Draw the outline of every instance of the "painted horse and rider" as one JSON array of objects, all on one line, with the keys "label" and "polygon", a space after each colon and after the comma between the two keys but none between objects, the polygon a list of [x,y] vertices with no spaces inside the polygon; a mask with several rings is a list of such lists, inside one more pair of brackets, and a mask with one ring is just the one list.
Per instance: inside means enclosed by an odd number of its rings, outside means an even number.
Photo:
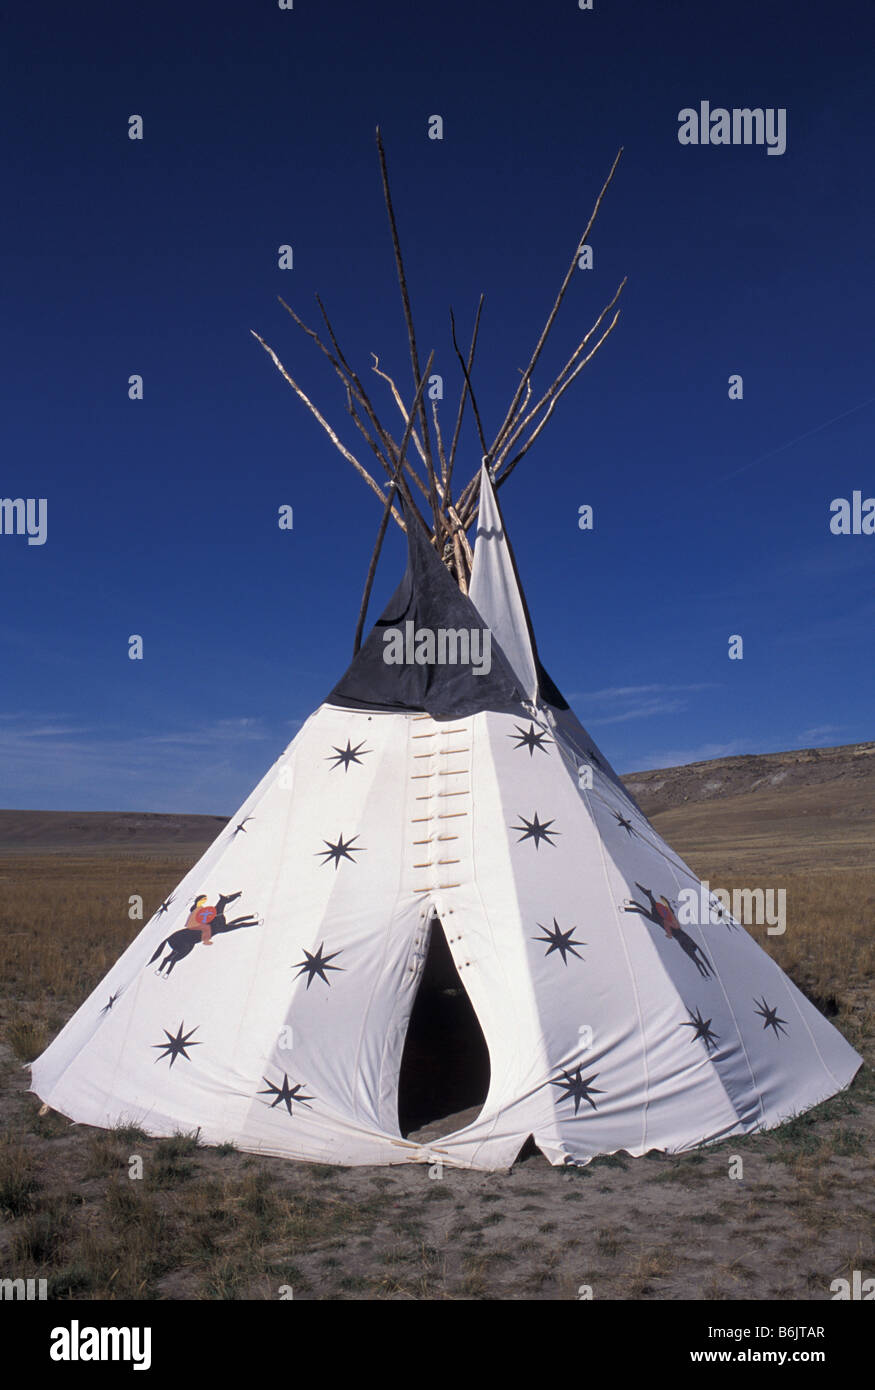
[{"label": "painted horse and rider", "polygon": [[184,927],[168,936],[158,947],[148,964],[153,964],[167,947],[169,952],[159,964],[156,974],[167,979],[178,962],[188,956],[197,944],[210,946],[217,935],[242,928],[261,924],[262,918],[253,914],[247,914],[228,921],[225,916],[225,908],[241,896],[242,890],[229,895],[220,895],[214,907],[210,905],[205,894],[198,895],[193,902]]},{"label": "painted horse and rider", "polygon": [[657,900],[651,891],[636,881],[636,886],[648,900],[647,906],[632,899],[624,904],[624,911],[639,913],[656,925],[663,929],[667,938],[677,942],[693,962],[702,977],[709,977],[713,972],[707,958],[688,933],[682,927],[668,898],[662,895]]}]

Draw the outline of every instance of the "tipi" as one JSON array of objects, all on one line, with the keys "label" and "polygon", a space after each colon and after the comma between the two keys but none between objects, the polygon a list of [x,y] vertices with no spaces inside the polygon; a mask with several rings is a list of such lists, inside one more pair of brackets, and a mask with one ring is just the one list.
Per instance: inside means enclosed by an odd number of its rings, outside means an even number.
[{"label": "tipi", "polygon": [[[702,885],[647,821],[541,666],[495,489],[540,428],[528,381],[551,319],[501,429],[474,479],[452,503],[451,482],[458,428],[448,451],[436,430],[437,466],[433,464],[414,335],[408,315],[416,394],[408,412],[391,382],[406,428],[399,446],[383,428],[330,330],[329,355],[377,436],[375,450],[388,475],[380,540],[391,513],[407,531],[408,563],[403,580],[346,672],[230,822],[33,1067],[33,1088],[46,1103],[75,1120],[105,1127],[128,1121],[157,1136],[198,1129],[203,1140],[281,1156],[350,1165],[435,1161],[483,1170],[510,1166],[530,1136],[552,1164],[583,1163],[602,1153],[685,1149],[778,1124],[848,1086],[862,1060],[739,924],[708,901],[698,924],[684,920],[677,904]],[[408,1026],[430,947],[441,931],[488,1048],[489,1088],[479,1114],[453,1132],[425,1143],[401,1136],[398,1113],[399,1078]],[[435,524],[427,526],[411,496],[405,450],[414,439]],[[583,356],[584,344],[539,404],[547,414]],[[405,308],[409,303],[380,149]],[[463,404],[470,392],[473,345],[464,368]],[[480,505],[473,555],[465,532]],[[359,624],[361,634],[378,541]]]}]

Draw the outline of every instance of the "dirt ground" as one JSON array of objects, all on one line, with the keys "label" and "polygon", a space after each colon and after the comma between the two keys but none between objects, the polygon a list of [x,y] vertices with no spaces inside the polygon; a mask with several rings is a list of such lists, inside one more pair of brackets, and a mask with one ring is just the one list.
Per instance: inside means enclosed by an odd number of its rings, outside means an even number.
[{"label": "dirt ground", "polygon": [[[599,1299],[827,1299],[832,1279],[875,1267],[875,1200],[871,1159],[875,1096],[865,1083],[778,1131],[675,1158],[614,1156],[573,1171],[551,1168],[539,1154],[526,1157],[508,1173],[486,1174],[422,1167],[339,1169],[197,1147],[191,1140],[152,1140],[72,1126],[56,1115],[42,1116],[12,1049],[2,1047],[2,1121],[13,1138],[4,1157],[0,1267],[6,1277],[49,1277],[49,1296],[78,1298],[271,1299],[289,1285],[296,1299],[574,1299],[588,1285]],[[127,1177],[134,1154],[143,1158],[144,1178],[136,1183]],[[729,1176],[736,1157],[742,1158],[742,1177]]]}]

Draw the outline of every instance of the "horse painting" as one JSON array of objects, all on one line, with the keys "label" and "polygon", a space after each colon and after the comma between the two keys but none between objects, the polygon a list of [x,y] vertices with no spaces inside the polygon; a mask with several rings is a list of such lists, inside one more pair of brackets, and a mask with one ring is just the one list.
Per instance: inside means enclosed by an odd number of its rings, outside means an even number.
[{"label": "horse painting", "polygon": [[624,904],[624,911],[639,913],[655,925],[662,928],[667,938],[676,942],[692,961],[702,977],[707,978],[713,973],[707,958],[689,934],[683,930],[668,899],[663,895],[658,902],[649,889],[636,882],[636,887],[649,899],[646,906],[632,899]]},{"label": "horse painting", "polygon": [[[167,948],[167,953],[158,966],[156,973],[164,979],[168,978],[179,961],[188,956],[198,943],[211,944],[211,938],[224,933],[261,924],[263,919],[255,914],[247,914],[228,921],[225,916],[225,907],[241,896],[242,890],[230,895],[220,895],[214,910],[200,908],[205,896],[199,896],[192,906],[188,925],[174,932],[162,941],[148,963],[153,965]],[[208,922],[208,935],[202,925],[203,920]]]}]

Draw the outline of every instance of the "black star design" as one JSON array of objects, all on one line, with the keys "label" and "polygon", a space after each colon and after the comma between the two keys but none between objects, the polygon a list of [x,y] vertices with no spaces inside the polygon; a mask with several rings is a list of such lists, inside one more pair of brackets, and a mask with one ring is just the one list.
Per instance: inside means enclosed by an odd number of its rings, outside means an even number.
[{"label": "black star design", "polygon": [[586,945],[586,943],[573,941],[574,927],[564,932],[560,929],[554,916],[553,931],[539,923],[537,925],[546,935],[531,939],[549,943],[545,956],[549,956],[552,952],[557,950],[560,952],[563,963],[567,965],[567,953],[569,952],[582,959],[574,947]]},{"label": "black star design", "polygon": [[348,859],[354,863],[353,854],[363,852],[365,847],[354,847],[354,840],[359,836],[353,836],[350,841],[345,842],[341,833],[336,844],[326,840],[322,841],[328,846],[326,851],[316,852],[317,856],[322,856],[326,865],[333,858],[336,870],[342,858]]},{"label": "black star design", "polygon": [[528,747],[531,758],[536,747],[546,754],[547,750],[543,746],[544,741],[551,742],[547,737],[546,732],[536,732],[534,725],[530,723],[528,731],[516,725],[517,733],[507,736],[517,740],[516,748]]},{"label": "black star design", "polygon": [[698,1007],[695,1012],[688,1010],[691,1022],[682,1022],[681,1026],[689,1027],[695,1030],[691,1042],[701,1037],[706,1043],[706,1048],[709,1052],[712,1046],[716,1047],[718,1036],[710,1029],[711,1019],[703,1020]]},{"label": "black star design", "polygon": [[163,901],[156,912],[156,916],[159,917],[169,911],[170,904],[174,901],[174,895],[171,895]]},{"label": "black star design", "polygon": [[601,761],[593,748],[587,748],[586,751],[587,755],[597,767],[601,765]]},{"label": "black star design", "polygon": [[573,1072],[563,1071],[563,1078],[550,1082],[565,1089],[566,1093],[561,1100],[574,1098],[574,1114],[578,1114],[580,1102],[585,1100],[593,1109],[597,1109],[596,1103],[591,1099],[591,1094],[602,1094],[602,1089],[593,1087],[591,1083],[597,1078],[598,1074],[594,1074],[587,1078],[581,1078],[582,1067],[580,1066]]},{"label": "black star design", "polygon": [[335,746],[333,751],[337,756],[332,758],[330,754],[326,760],[333,761],[334,769],[343,764],[345,773],[351,763],[362,764],[359,754],[368,755],[372,750],[365,749],[363,741],[353,748],[349,739],[345,751]]},{"label": "black star design", "polygon": [[113,1006],[120,996],[121,990],[119,990],[110,996],[108,1002],[101,1011],[102,1014],[105,1014],[112,1010]]},{"label": "black star design", "polygon": [[510,827],[512,829],[523,832],[520,836],[519,843],[529,838],[533,838],[536,850],[538,849],[540,840],[543,838],[550,846],[554,844],[550,837],[560,834],[548,828],[555,823],[553,819],[540,823],[537,812],[534,812],[532,821],[528,821],[523,815],[519,816],[523,824]]},{"label": "black star design", "polygon": [[237,824],[233,833],[233,837],[240,833],[248,833],[245,828],[247,822],[255,817],[249,816],[245,817],[243,821]]},{"label": "black star design", "polygon": [[276,1108],[280,1103],[284,1103],[289,1114],[292,1115],[292,1103],[306,1104],[312,1097],[301,1094],[303,1088],[302,1084],[290,1085],[288,1076],[284,1073],[283,1085],[279,1088],[264,1077],[268,1090],[258,1091],[259,1095],[275,1095],[270,1108]]},{"label": "black star design", "polygon": [[292,967],[298,969],[298,977],[306,971],[308,975],[307,984],[308,990],[313,979],[317,974],[330,987],[330,982],[324,972],[328,970],[342,971],[343,967],[335,967],[328,963],[341,953],[340,950],[323,957],[324,941],[318,948],[316,953],[312,954],[304,950],[305,960]]},{"label": "black star design", "polygon": [[171,1069],[178,1056],[182,1056],[187,1060],[191,1060],[186,1050],[187,1047],[202,1044],[190,1041],[197,1028],[192,1029],[187,1035],[183,1033],[185,1023],[181,1023],[175,1038],[164,1028],[167,1043],[153,1045],[154,1048],[162,1049],[160,1056],[155,1059],[156,1063],[169,1054]]},{"label": "black star design", "polygon": [[616,820],[621,827],[625,829],[630,836],[634,833],[632,825],[630,821],[622,816],[619,812],[615,811],[612,813]]},{"label": "black star design", "polygon": [[759,1001],[754,1000],[757,1005],[755,1012],[764,1019],[764,1029],[771,1027],[776,1037],[779,1035],[779,1031],[786,1033],[786,1020],[781,1020],[777,1015],[777,1006],[770,1008],[763,999]]}]

